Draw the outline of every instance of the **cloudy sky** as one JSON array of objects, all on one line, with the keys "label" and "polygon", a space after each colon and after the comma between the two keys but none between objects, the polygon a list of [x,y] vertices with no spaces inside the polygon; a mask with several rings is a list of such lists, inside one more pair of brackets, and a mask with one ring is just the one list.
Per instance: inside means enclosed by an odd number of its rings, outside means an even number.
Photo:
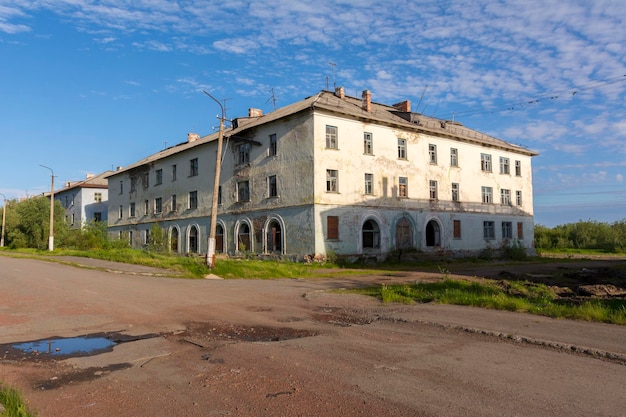
[{"label": "cloudy sky", "polygon": [[534,197],[536,222],[548,226],[589,219],[610,222],[626,218],[626,9],[623,0],[512,0],[422,1],[317,0],[312,2],[281,0],[247,1],[159,0],[0,0],[0,192],[13,199],[49,190],[49,172],[39,164],[53,168],[58,184],[127,164],[186,139],[188,131],[207,135],[216,127],[219,108],[202,90],[224,100],[228,118],[245,115],[251,106],[268,112],[337,85],[345,86],[347,94],[359,96],[362,90],[371,89],[373,101],[389,104],[409,98],[416,112],[461,122],[467,126],[540,152],[533,160]]}]

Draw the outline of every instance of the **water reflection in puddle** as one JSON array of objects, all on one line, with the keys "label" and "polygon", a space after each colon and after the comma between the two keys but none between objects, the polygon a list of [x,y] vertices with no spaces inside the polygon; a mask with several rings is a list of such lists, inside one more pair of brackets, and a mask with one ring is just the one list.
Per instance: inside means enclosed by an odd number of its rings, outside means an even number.
[{"label": "water reflection in puddle", "polygon": [[117,343],[107,338],[101,337],[75,337],[73,338],[60,338],[21,343],[12,345],[13,348],[20,350],[26,353],[35,353],[57,355],[88,354],[112,347]]}]

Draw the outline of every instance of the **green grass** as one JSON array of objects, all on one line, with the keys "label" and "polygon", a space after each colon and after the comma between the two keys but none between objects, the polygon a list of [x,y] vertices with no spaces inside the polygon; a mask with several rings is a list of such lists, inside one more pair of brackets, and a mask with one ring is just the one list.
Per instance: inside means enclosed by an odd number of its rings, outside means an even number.
[{"label": "green grass", "polygon": [[314,263],[308,264],[300,262],[247,259],[216,259],[214,271],[212,271],[207,267],[205,258],[198,256],[191,257],[169,254],[162,254],[140,250],[126,249],[79,251],[77,250],[56,250],[51,252],[28,249],[24,250],[1,251],[8,256],[19,256],[48,260],[53,256],[55,261],[64,262],[57,257],[68,256],[84,257],[147,266],[171,270],[178,275],[187,278],[201,278],[209,274],[213,274],[226,279],[236,279],[241,278],[254,279],[334,277],[359,275],[375,273],[380,274],[386,272],[379,269],[342,268],[342,266],[332,263]]},{"label": "green grass", "polygon": [[4,408],[4,412],[0,412],[0,417],[35,417],[37,414],[29,410],[26,406],[19,393],[14,389],[4,386],[0,384],[0,403]]},{"label": "green grass", "polygon": [[385,285],[353,290],[349,291],[377,297],[384,302],[411,303],[415,302],[426,303],[431,302],[479,307],[492,309],[525,312],[557,318],[564,318],[626,325],[626,300],[613,299],[609,300],[600,299],[578,302],[558,300],[555,294],[546,285],[519,281],[493,281],[487,280],[480,282],[445,279],[438,282],[409,284]]}]

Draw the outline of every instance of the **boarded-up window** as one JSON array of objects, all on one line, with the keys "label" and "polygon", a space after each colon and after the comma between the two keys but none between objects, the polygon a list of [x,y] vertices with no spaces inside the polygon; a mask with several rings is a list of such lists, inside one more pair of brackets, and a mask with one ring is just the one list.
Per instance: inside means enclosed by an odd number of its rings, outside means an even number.
[{"label": "boarded-up window", "polygon": [[457,239],[460,239],[461,237],[461,221],[459,220],[454,220],[453,223],[453,237]]},{"label": "boarded-up window", "polygon": [[339,239],[338,218],[338,216],[327,216],[327,239]]},{"label": "boarded-up window", "polygon": [[523,239],[524,235],[523,230],[523,222],[518,222],[517,225],[517,235],[518,239]]}]

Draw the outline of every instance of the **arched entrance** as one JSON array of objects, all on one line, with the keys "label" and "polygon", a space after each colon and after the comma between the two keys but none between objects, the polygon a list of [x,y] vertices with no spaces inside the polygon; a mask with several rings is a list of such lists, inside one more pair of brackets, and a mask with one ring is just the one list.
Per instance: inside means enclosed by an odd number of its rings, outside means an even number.
[{"label": "arched entrance", "polygon": [[406,217],[401,217],[403,218],[399,219],[396,225],[396,248],[399,250],[408,249],[413,247],[413,233],[412,226],[410,222]]},{"label": "arched entrance", "polygon": [[250,228],[247,223],[243,223],[239,225],[237,236],[237,251],[243,252],[247,251],[251,251],[250,238]]},{"label": "arched entrance", "polygon": [[426,247],[437,247],[441,246],[441,232],[440,227],[438,222],[434,220],[430,220],[426,226]]},{"label": "arched entrance", "polygon": [[173,252],[177,253],[179,250],[179,231],[177,227],[175,227],[171,229],[170,242],[170,251]]},{"label": "arched entrance", "polygon": [[270,253],[276,253],[274,252],[282,253],[283,248],[282,241],[282,232],[281,227],[278,221],[272,220],[267,227],[267,252]]},{"label": "arched entrance", "polygon": [[217,223],[216,228],[216,232],[215,241],[216,245],[215,249],[216,253],[223,253],[224,251],[224,229],[222,225]]},{"label": "arched entrance", "polygon": [[189,230],[188,241],[189,241],[188,252],[191,253],[198,253],[198,230],[196,226],[191,226]]},{"label": "arched entrance", "polygon": [[362,236],[363,248],[365,249],[380,248],[380,230],[378,225],[376,221],[370,219],[370,220],[365,221],[362,227]]}]

